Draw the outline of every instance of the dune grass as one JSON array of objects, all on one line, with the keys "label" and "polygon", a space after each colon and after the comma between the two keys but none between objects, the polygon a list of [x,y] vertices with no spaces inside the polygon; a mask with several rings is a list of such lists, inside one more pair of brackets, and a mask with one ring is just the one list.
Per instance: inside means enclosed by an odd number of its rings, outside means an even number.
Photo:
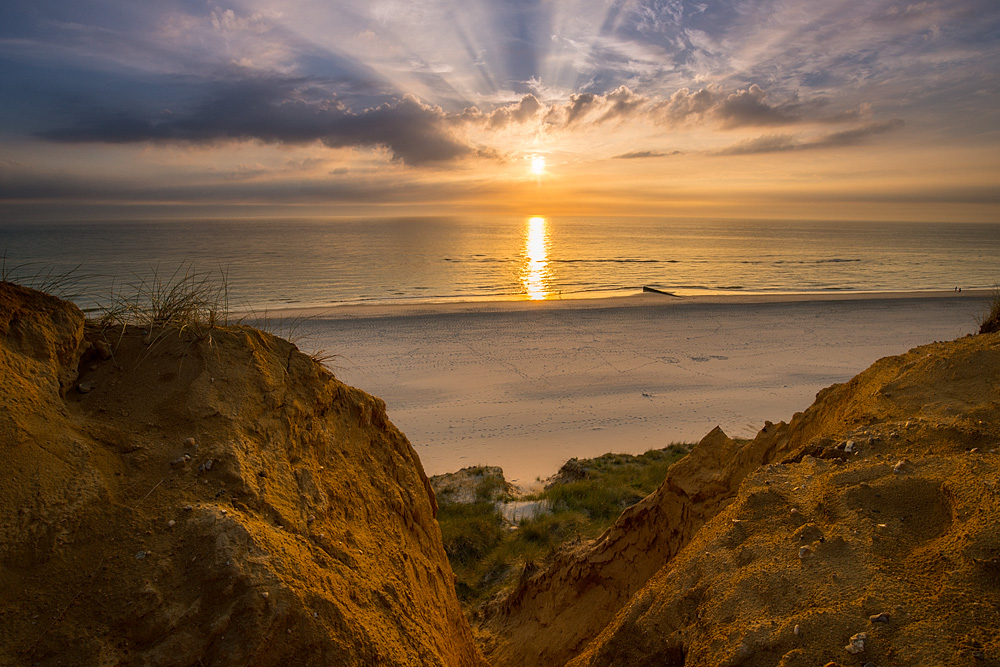
[{"label": "dune grass", "polygon": [[1000,332],[1000,286],[996,286],[993,290],[991,298],[985,311],[981,317],[979,323],[979,333],[982,334]]},{"label": "dune grass", "polygon": [[615,521],[624,509],[634,504],[656,489],[665,480],[668,467],[685,455],[691,446],[675,444],[663,449],[649,451],[640,455],[608,454],[589,460],[572,459],[564,466],[551,485],[542,492],[519,500],[542,501],[549,509],[513,526],[505,521],[497,501],[510,500],[501,493],[502,480],[485,477],[477,488],[474,501],[470,503],[453,502],[446,496],[439,497],[438,521],[441,527],[445,548],[456,576],[456,591],[463,604],[473,606],[490,598],[501,589],[514,583],[521,574],[549,561],[561,547],[599,536]]}]

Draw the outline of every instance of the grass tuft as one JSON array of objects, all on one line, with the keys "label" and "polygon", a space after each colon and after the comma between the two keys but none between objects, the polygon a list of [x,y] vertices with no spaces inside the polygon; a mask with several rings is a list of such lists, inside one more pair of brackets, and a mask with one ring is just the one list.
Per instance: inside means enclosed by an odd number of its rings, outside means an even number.
[{"label": "grass tuft", "polygon": [[113,286],[109,304],[96,321],[103,327],[122,327],[133,325],[149,329],[152,339],[169,330],[194,333],[198,337],[208,336],[211,329],[232,323],[230,317],[228,275],[221,269],[218,276],[213,272],[196,272],[189,267],[181,266],[165,279],[154,269],[149,277],[136,276],[136,281],[117,289]]},{"label": "grass tuft", "polygon": [[1000,332],[1000,286],[996,286],[993,291],[991,300],[979,323],[980,327],[979,334],[995,333]]},{"label": "grass tuft", "polygon": [[6,253],[0,259],[0,281],[16,284],[50,294],[71,301],[80,296],[79,291],[80,282],[88,277],[79,271],[82,265],[78,265],[66,271],[56,271],[52,266],[35,263],[30,263],[15,265],[8,265]]}]

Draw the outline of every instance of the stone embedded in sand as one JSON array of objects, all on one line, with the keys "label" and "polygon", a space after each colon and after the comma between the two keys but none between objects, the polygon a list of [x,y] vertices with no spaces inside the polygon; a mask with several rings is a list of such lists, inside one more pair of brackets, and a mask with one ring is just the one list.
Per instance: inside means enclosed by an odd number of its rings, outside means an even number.
[{"label": "stone embedded in sand", "polygon": [[93,342],[92,344],[98,355],[102,360],[109,360],[112,356],[112,351],[110,345],[106,341],[98,339]]},{"label": "stone embedded in sand", "polygon": [[845,445],[844,449],[846,453],[851,453],[855,451],[855,440],[848,440]]},{"label": "stone embedded in sand", "polygon": [[82,394],[90,393],[96,386],[95,382],[90,381],[80,383],[77,387],[77,390]]},{"label": "stone embedded in sand", "polygon": [[897,462],[894,466],[893,471],[895,473],[901,473],[904,467],[909,463],[908,459],[902,459]]},{"label": "stone embedded in sand", "polygon": [[810,545],[805,545],[800,547],[798,551],[798,555],[799,559],[804,559],[812,555],[814,550]]},{"label": "stone embedded in sand", "polygon": [[844,647],[846,651],[852,654],[858,654],[864,652],[865,648],[864,643],[867,638],[867,634],[862,632],[856,634],[851,637],[848,644]]},{"label": "stone embedded in sand", "polygon": [[890,623],[890,618],[889,614],[883,612],[869,617],[869,621],[873,623]]}]

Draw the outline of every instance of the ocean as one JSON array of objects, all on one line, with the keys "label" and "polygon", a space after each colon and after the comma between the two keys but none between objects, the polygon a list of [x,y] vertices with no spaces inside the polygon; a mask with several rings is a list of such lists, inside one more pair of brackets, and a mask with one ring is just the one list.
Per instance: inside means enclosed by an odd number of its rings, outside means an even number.
[{"label": "ocean", "polygon": [[681,294],[923,291],[956,288],[990,288],[1000,282],[1000,224],[771,221],[639,218],[483,217],[301,220],[216,220],[50,223],[0,222],[0,250],[5,278],[30,284],[58,284],[58,289],[86,310],[98,309],[145,280],[168,282],[193,272],[226,282],[231,309],[261,312],[269,309],[347,304],[477,300],[585,298],[636,293],[646,286]]}]

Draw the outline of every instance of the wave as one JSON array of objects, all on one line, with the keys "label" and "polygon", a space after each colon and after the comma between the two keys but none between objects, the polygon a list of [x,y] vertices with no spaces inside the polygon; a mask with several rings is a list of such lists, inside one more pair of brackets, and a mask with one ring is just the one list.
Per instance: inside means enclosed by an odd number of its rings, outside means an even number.
[{"label": "wave", "polygon": [[783,265],[787,264],[798,265],[814,265],[834,263],[861,263],[863,260],[859,258],[825,258],[827,259],[807,260],[742,260],[738,263],[752,265]]}]

